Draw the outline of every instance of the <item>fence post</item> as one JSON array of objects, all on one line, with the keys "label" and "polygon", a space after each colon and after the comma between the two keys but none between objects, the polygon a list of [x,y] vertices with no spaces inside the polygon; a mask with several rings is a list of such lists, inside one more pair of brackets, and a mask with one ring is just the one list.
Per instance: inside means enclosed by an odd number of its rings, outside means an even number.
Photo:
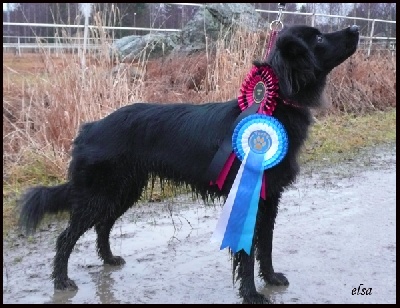
[{"label": "fence post", "polygon": [[59,45],[58,34],[55,38],[55,46],[54,44],[55,48],[54,47],[55,51],[55,55],[58,59],[59,55],[59,47],[61,47],[61,45]]},{"label": "fence post", "polygon": [[17,52],[18,55],[21,56],[21,48],[20,41],[20,37],[18,37],[17,46],[18,51]]},{"label": "fence post", "polygon": [[371,52],[372,45],[373,39],[374,27],[375,23],[375,19],[373,19],[372,22],[370,37],[370,40],[368,50],[367,56],[369,57]]}]

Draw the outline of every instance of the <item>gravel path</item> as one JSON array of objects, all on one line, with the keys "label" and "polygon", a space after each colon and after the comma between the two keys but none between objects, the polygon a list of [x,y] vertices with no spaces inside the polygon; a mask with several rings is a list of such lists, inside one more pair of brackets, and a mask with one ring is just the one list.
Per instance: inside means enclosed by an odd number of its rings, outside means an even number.
[{"label": "gravel path", "polygon": [[[226,250],[221,251],[209,240],[221,210],[221,206],[205,206],[184,195],[170,202],[142,204],[137,208],[132,209],[118,221],[112,232],[111,240],[114,253],[123,256],[128,263],[118,269],[102,265],[95,252],[95,234],[93,230],[88,231],[79,241],[70,258],[69,275],[79,286],[78,292],[54,292],[50,277],[55,241],[65,222],[57,222],[45,227],[32,238],[26,238],[15,233],[3,240],[3,303],[240,303],[236,286],[232,285],[230,258]],[[396,150],[395,145],[386,145],[360,153],[356,158],[343,163],[327,166],[305,165],[296,183],[284,193],[276,224],[273,255],[275,269],[286,274],[290,282],[288,287],[265,287],[260,279],[256,284],[260,292],[268,294],[275,303],[396,303]],[[371,295],[351,294],[360,286],[371,291]]]}]

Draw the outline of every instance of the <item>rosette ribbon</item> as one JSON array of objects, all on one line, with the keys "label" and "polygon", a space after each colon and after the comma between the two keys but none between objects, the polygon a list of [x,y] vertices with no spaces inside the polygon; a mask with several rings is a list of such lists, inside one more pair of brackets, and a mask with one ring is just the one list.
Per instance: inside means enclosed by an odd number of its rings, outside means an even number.
[{"label": "rosette ribbon", "polygon": [[288,146],[288,138],[284,126],[275,118],[271,116],[260,114],[254,114],[242,119],[235,128],[232,137],[232,146],[235,154],[242,162],[224,206],[211,240],[221,242],[220,250],[229,247],[235,253],[242,249],[248,254],[250,254],[259,202],[264,170],[274,167],[283,159],[287,152]]},{"label": "rosette ribbon", "polygon": [[[238,98],[238,105],[242,112],[243,117],[248,114],[255,113],[271,115],[275,109],[277,101],[279,86],[278,79],[269,65],[256,66],[254,65],[246,77],[242,84]],[[206,174],[207,178],[211,180],[210,183],[212,185],[216,184],[221,190],[233,164],[235,157],[230,144],[232,134],[228,134],[222,145],[215,156]],[[261,192],[261,196],[264,200],[266,197],[265,193],[266,189],[262,189]],[[265,188],[265,182],[263,179],[263,187]]]},{"label": "rosette ribbon", "polygon": [[[258,113],[263,113],[271,116],[277,104],[276,99],[278,97],[279,83],[278,79],[274,73],[272,68],[268,65],[264,65],[262,66],[253,66],[242,84],[238,98],[238,102],[239,108],[243,111],[247,108],[253,105],[254,103],[259,104]],[[262,84],[263,91],[261,96],[258,98],[255,91],[260,84]]]}]

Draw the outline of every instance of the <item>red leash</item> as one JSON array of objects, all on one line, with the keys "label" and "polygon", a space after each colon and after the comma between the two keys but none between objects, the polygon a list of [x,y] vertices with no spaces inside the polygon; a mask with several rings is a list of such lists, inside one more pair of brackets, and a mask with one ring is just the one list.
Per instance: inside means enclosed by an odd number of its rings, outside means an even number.
[{"label": "red leash", "polygon": [[[234,128],[240,119],[249,114],[257,113],[269,115],[272,115],[277,102],[278,92],[278,80],[271,67],[267,65],[259,68],[254,65],[242,85],[238,99],[238,103],[242,113],[235,122]],[[223,141],[218,151],[214,157],[206,173],[206,179],[210,181],[210,185],[216,184],[221,189],[232,166],[236,155],[232,152],[231,139],[231,134],[228,134]],[[269,25],[271,31],[264,61],[266,61],[269,54],[275,43],[279,31],[283,28],[283,24],[280,19],[285,4],[279,3],[279,7],[278,18]],[[266,197],[266,181],[264,173],[261,192],[261,196],[265,201]],[[258,101],[255,96],[255,89],[257,85],[261,86],[260,92],[263,97]],[[293,105],[287,102],[283,103]]]}]

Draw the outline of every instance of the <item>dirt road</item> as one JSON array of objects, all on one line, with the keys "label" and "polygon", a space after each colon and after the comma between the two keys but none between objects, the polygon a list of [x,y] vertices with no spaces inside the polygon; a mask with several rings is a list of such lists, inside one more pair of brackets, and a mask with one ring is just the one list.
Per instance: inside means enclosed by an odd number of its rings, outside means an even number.
[{"label": "dirt road", "polygon": [[[221,251],[209,241],[221,210],[221,206],[207,206],[191,201],[189,197],[183,196],[170,202],[143,204],[131,210],[116,224],[111,236],[112,248],[115,254],[123,256],[128,263],[118,269],[102,265],[95,252],[95,234],[92,229],[80,239],[70,258],[69,275],[79,286],[78,292],[54,292],[50,277],[55,241],[65,222],[58,222],[45,227],[32,238],[21,237],[16,233],[3,240],[3,303],[240,303],[236,286],[232,285],[230,258],[226,250]],[[305,166],[296,183],[284,193],[276,225],[273,256],[275,269],[285,273],[291,284],[287,287],[265,287],[260,279],[256,284],[260,292],[268,294],[274,303],[396,303],[396,166],[395,145],[389,145],[362,152],[356,159],[331,166]],[[363,287],[371,295],[361,295]]]}]

